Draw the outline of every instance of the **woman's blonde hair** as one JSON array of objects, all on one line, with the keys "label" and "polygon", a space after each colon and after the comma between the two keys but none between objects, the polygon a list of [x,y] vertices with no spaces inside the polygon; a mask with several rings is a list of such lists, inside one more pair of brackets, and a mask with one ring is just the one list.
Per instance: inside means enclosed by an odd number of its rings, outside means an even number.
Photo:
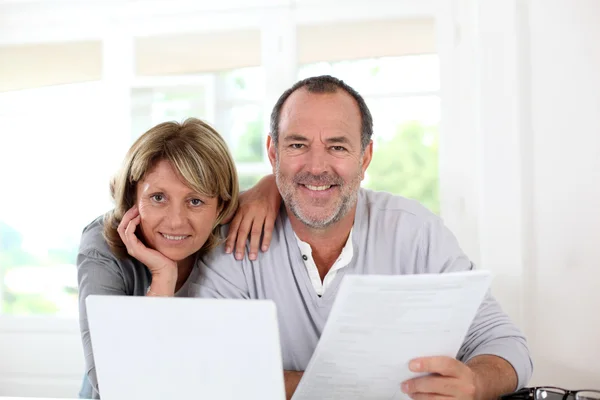
[{"label": "woman's blonde hair", "polygon": [[219,214],[212,232],[204,245],[200,250],[204,254],[220,244],[219,224],[237,208],[239,190],[238,179],[235,165],[224,139],[208,124],[196,118],[189,118],[181,124],[176,122],[165,122],[154,127],[139,137],[129,150],[120,169],[110,183],[110,192],[115,204],[114,208],[104,219],[104,236],[114,254],[121,258],[127,258],[127,249],[116,230],[124,215],[135,203],[138,182],[160,161],[165,160],[169,162],[189,187],[202,195],[218,199]]}]

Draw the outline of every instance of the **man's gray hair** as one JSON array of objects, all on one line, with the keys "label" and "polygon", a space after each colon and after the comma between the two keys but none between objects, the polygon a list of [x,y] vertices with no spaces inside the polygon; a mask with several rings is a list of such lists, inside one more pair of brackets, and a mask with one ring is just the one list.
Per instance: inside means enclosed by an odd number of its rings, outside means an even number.
[{"label": "man's gray hair", "polygon": [[311,93],[334,93],[339,89],[343,90],[353,97],[356,101],[361,115],[361,150],[364,151],[370,142],[373,132],[373,122],[371,114],[362,96],[355,90],[341,80],[328,75],[307,78],[296,83],[282,94],[276,103],[271,113],[270,126],[270,135],[275,145],[278,143],[280,115],[284,103],[293,92],[301,88],[305,88]]}]

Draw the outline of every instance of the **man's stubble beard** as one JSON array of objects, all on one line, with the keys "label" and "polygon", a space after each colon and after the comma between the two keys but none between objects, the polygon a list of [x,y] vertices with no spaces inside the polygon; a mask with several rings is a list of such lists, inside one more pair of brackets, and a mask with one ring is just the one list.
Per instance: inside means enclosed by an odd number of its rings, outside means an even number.
[{"label": "man's stubble beard", "polygon": [[[279,158],[277,155],[275,172],[276,182],[283,200],[287,207],[294,215],[297,219],[310,228],[322,230],[338,222],[351,211],[357,201],[358,193],[362,179],[362,168],[359,168],[358,172],[354,178],[350,183],[344,183],[342,179],[338,176],[332,176],[328,174],[317,176],[306,173],[300,173],[293,177],[290,181],[286,181],[281,175]],[[340,197],[337,203],[334,207],[334,212],[324,218],[312,217],[303,213],[301,205],[294,195],[297,191],[296,186],[299,182],[308,180],[312,182],[321,183],[321,185],[336,184],[341,193]]]}]

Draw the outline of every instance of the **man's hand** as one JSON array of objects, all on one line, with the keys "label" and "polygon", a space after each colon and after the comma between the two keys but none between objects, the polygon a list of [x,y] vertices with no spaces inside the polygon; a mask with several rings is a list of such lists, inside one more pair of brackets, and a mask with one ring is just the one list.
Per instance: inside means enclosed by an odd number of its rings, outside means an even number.
[{"label": "man's hand", "polygon": [[402,391],[410,396],[413,400],[433,400],[443,397],[450,399],[479,400],[478,396],[478,391],[475,373],[466,365],[454,358],[441,356],[437,357],[429,357],[419,358],[411,361],[409,365],[410,370],[414,372],[423,372],[433,374],[409,380],[402,383]]},{"label": "man's hand", "polygon": [[284,371],[284,380],[286,396],[286,399],[289,400],[291,399],[303,375],[303,371]]},{"label": "man's hand", "polygon": [[402,384],[402,391],[415,400],[431,400],[443,397],[470,400],[486,400],[497,399],[500,395],[514,391],[517,385],[517,375],[511,364],[499,357],[491,355],[481,355],[473,358],[465,364],[451,357],[426,357],[413,360],[409,365],[410,371],[432,374],[409,380]]}]

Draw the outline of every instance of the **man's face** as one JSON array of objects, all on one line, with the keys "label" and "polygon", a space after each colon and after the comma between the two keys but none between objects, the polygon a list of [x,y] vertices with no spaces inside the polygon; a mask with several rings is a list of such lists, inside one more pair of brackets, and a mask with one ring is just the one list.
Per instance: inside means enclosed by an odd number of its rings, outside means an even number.
[{"label": "man's face", "polygon": [[290,95],[282,107],[279,125],[279,139],[276,147],[269,137],[269,157],[275,173],[278,187],[288,210],[308,227],[322,229],[342,219],[355,206],[359,187],[372,156],[372,142],[363,153],[361,146],[361,116],[357,103],[351,95],[340,89],[334,93],[311,93],[304,89],[299,89]]}]

